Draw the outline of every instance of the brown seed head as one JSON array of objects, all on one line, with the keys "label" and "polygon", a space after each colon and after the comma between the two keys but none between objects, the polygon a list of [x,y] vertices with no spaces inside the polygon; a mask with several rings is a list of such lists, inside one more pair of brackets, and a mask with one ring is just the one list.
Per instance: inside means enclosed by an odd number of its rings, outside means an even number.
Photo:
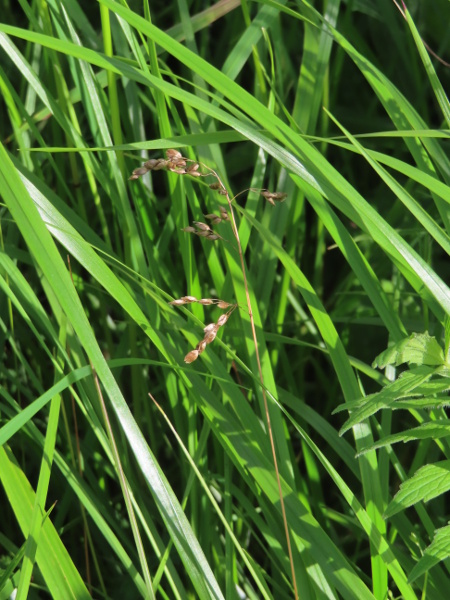
[{"label": "brown seed head", "polygon": [[165,160],[163,159],[156,159],[155,165],[153,166],[153,170],[161,170],[166,169],[169,163]]},{"label": "brown seed head", "polygon": [[203,305],[210,305],[214,303],[214,300],[212,299],[200,299],[198,302]]},{"label": "brown seed head", "polygon": [[143,167],[148,168],[146,169],[151,170],[159,163],[161,159],[150,159],[143,164]]},{"label": "brown seed head", "polygon": [[219,216],[215,214],[206,214],[205,217],[206,218],[211,221],[211,224],[214,225],[218,224],[222,222],[222,217]]},{"label": "brown seed head", "polygon": [[205,327],[203,331],[206,333],[207,333],[215,329],[217,330],[217,328],[216,323],[211,323],[206,326]]},{"label": "brown seed head", "polygon": [[206,343],[204,339],[197,344],[196,349],[198,352],[198,354],[201,354],[205,349],[207,344]]},{"label": "brown seed head", "polygon": [[169,160],[180,159],[182,158],[182,154],[177,150],[173,149],[168,149],[166,152],[166,156]]},{"label": "brown seed head", "polygon": [[182,299],[177,299],[175,300],[170,302],[167,304],[174,306],[180,306],[186,304],[186,302]]},{"label": "brown seed head", "polygon": [[229,317],[229,313],[225,313],[220,316],[217,322],[217,326],[220,327],[224,325],[227,321]]},{"label": "brown seed head", "polygon": [[217,329],[215,328],[213,329],[212,329],[206,333],[205,334],[204,339],[203,341],[207,344],[209,344],[213,342],[217,334]]},{"label": "brown seed head", "polygon": [[168,168],[172,170],[173,169],[181,168],[186,166],[186,161],[183,159],[179,159],[175,160],[174,158],[174,160],[166,161],[167,167]]},{"label": "brown seed head", "polygon": [[211,229],[208,224],[201,222],[193,221],[197,228],[203,231],[211,231]]},{"label": "brown seed head", "polygon": [[196,297],[190,296],[185,296],[181,298],[185,303],[194,303],[198,301]]},{"label": "brown seed head", "polygon": [[233,305],[229,303],[222,300],[220,300],[217,304],[218,308],[222,309],[226,309],[232,306]]},{"label": "brown seed head", "polygon": [[287,193],[277,192],[271,192],[267,190],[263,190],[262,192],[261,190],[261,195],[267,199],[272,205],[275,205],[274,200],[281,202],[287,197]]},{"label": "brown seed head", "polygon": [[188,364],[193,362],[198,358],[199,352],[197,349],[194,349],[187,354],[184,359],[184,362],[188,363]]},{"label": "brown seed head", "polygon": [[144,166],[141,167],[136,169],[134,169],[132,175],[133,179],[138,178],[143,175],[145,175],[148,171],[148,169]]}]

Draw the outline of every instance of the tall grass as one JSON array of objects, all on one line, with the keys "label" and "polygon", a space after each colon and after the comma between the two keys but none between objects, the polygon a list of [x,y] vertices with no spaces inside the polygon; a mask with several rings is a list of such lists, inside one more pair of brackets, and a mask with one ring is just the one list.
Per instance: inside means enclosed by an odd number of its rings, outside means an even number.
[{"label": "tall grass", "polygon": [[[100,0],[96,3],[22,0],[5,5],[0,24],[1,145],[0,150],[0,318],[3,353],[0,372],[1,596],[21,598],[356,598],[447,598],[450,531],[444,493],[450,488],[450,428],[445,409],[448,403],[450,327],[449,255],[450,243],[449,70],[439,59],[448,56],[448,3],[436,0],[433,11],[417,6],[411,14],[393,3],[309,3],[259,2],[179,3],[165,6]],[[146,161],[165,157],[168,148],[218,174],[228,197],[209,187],[213,180],[166,168],[128,179]],[[225,310],[207,302],[172,303],[186,296],[238,305],[192,361],[208,323],[218,323]],[[212,228],[219,237],[192,235],[208,214],[220,215]],[[288,194],[283,202],[269,202],[260,189]]]}]

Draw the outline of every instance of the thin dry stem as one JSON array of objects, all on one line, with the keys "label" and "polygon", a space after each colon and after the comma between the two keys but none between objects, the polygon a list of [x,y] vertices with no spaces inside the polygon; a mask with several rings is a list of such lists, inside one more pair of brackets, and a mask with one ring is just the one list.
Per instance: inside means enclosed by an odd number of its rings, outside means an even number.
[{"label": "thin dry stem", "polygon": [[[233,234],[237,243],[243,277],[245,291],[252,332],[259,375],[264,404],[269,437],[276,476],[280,500],[280,502],[291,569],[295,598],[298,599],[298,592],[295,573],[292,550],[287,519],[278,466],[275,446],[266,392],[264,382],[254,321],[247,279],[244,259],[231,199],[227,191],[226,196],[231,216],[231,223]],[[210,169],[211,173],[215,176],[221,189],[226,189],[217,173],[212,169]]]}]

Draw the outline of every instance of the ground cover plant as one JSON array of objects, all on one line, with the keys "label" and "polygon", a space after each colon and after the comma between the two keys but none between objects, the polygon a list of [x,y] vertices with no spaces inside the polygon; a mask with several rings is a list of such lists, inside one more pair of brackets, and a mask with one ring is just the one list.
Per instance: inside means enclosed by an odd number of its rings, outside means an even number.
[{"label": "ground cover plant", "polygon": [[449,361],[450,136],[448,1],[435,0],[432,10],[418,3],[276,1],[160,4],[130,0],[6,2],[0,20],[0,336],[0,598],[104,598],[448,598],[450,529],[445,501],[450,485]]}]

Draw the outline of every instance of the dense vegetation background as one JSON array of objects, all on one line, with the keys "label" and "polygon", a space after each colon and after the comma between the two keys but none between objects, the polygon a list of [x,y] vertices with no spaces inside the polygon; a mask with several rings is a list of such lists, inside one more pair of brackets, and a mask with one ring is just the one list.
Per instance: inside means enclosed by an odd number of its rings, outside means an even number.
[{"label": "dense vegetation background", "polygon": [[[2,356],[0,363],[0,597],[35,598],[389,598],[448,598],[450,535],[445,495],[450,487],[450,424],[446,412],[449,388],[450,106],[445,92],[449,83],[450,7],[446,0],[397,6],[393,1],[264,2],[177,2],[20,0],[4,2],[0,19],[0,329]],[[230,316],[194,362],[184,362],[223,314]],[[168,304],[183,297],[220,300],[237,307],[190,301]],[[152,168],[129,181],[132,172],[150,158]],[[181,152],[177,165],[166,158],[168,148]],[[267,198],[261,188],[281,195]]]}]

